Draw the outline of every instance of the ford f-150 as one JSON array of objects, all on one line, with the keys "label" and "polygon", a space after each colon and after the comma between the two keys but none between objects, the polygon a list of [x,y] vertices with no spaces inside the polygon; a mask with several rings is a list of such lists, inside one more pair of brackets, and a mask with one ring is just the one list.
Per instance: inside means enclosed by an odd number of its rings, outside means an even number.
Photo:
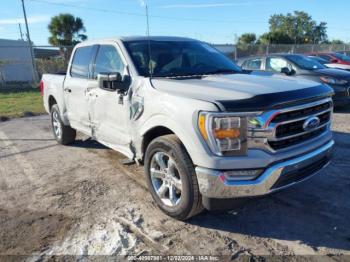
[{"label": "ford f-150", "polygon": [[110,39],[88,41],[78,44],[73,50],[66,74],[43,74],[41,85],[45,109],[50,113],[54,136],[59,143],[66,145],[74,142],[78,131],[123,154],[130,160],[144,166],[146,179],[150,193],[161,210],[176,219],[184,220],[198,213],[205,208],[210,210],[229,207],[233,200],[263,196],[285,188],[311,177],[329,163],[333,144],[331,125],[333,106],[332,98],[333,92],[329,86],[311,81],[280,76],[258,76],[243,71],[229,59],[206,43],[192,39],[176,37],[122,37]]}]

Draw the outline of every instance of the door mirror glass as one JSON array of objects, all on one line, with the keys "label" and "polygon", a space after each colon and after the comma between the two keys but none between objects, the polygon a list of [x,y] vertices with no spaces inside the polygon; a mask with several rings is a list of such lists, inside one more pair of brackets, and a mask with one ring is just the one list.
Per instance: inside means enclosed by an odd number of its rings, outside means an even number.
[{"label": "door mirror glass", "polygon": [[125,75],[123,76],[118,72],[114,73],[100,73],[97,75],[97,79],[99,88],[109,91],[118,91],[118,93],[125,93],[128,89],[130,85],[131,81],[131,79],[129,75]]}]

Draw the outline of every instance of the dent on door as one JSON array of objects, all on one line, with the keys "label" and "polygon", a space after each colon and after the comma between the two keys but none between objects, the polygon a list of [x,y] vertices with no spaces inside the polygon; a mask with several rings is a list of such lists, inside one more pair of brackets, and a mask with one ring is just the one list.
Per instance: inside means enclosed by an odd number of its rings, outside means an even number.
[{"label": "dent on door", "polygon": [[135,120],[139,119],[142,114],[144,110],[144,101],[143,97],[139,96],[136,93],[133,97],[132,95],[132,100],[131,104],[130,111],[131,116],[129,117],[133,120]]},{"label": "dent on door", "polygon": [[119,93],[104,90],[97,88],[90,91],[91,95],[88,95],[88,100],[90,111],[92,133],[94,138],[103,144],[122,153],[130,158],[135,157],[131,145],[131,136],[129,130],[129,126],[128,122],[130,121],[128,112],[130,103],[127,101],[129,97],[123,96],[124,103],[120,104],[118,103],[119,97]]}]

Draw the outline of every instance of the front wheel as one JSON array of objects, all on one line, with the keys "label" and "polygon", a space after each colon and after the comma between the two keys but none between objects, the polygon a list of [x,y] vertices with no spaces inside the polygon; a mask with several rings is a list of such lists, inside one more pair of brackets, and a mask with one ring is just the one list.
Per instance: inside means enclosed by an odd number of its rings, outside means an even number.
[{"label": "front wheel", "polygon": [[180,140],[174,135],[167,135],[155,139],[151,142],[146,151],[145,158],[145,170],[147,183],[152,196],[155,201],[161,210],[168,215],[179,220],[185,220],[197,214],[203,210],[202,203],[197,180],[193,164],[186,150]]},{"label": "front wheel", "polygon": [[66,145],[70,144],[74,142],[76,137],[76,130],[71,128],[70,126],[65,126],[61,119],[60,114],[60,112],[57,104],[56,104],[52,106],[51,111],[51,120],[53,131],[53,133],[57,142],[61,144]]}]

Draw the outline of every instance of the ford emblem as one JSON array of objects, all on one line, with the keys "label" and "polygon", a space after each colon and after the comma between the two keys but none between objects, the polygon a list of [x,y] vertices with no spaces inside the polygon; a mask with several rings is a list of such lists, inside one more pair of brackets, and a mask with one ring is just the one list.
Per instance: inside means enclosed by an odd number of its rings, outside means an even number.
[{"label": "ford emblem", "polygon": [[309,131],[314,129],[318,127],[320,123],[320,119],[318,117],[314,116],[307,118],[303,124],[303,128],[305,131]]}]

